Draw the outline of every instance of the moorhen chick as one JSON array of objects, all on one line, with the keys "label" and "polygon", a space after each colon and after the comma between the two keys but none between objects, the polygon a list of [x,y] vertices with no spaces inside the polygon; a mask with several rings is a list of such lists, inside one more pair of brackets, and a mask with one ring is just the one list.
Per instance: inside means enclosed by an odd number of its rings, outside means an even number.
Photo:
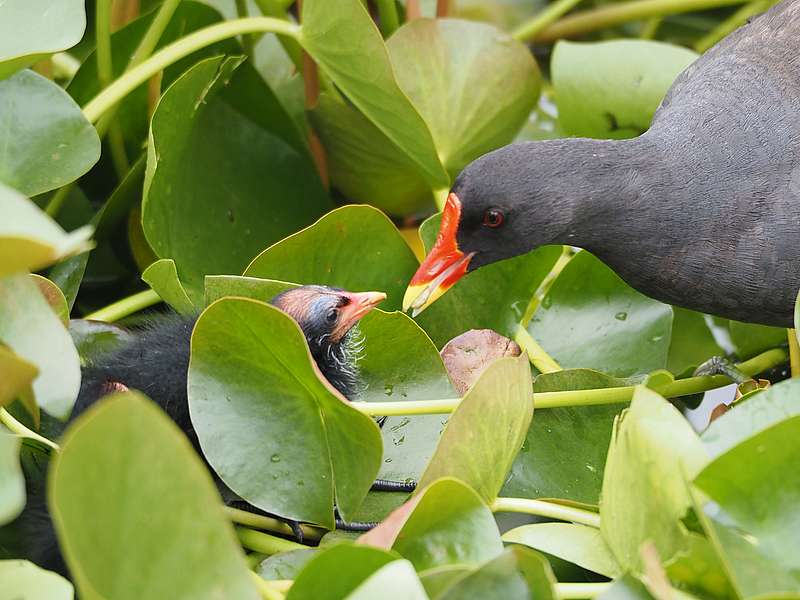
[{"label": "moorhen chick", "polygon": [[732,319],[791,328],[794,302],[800,283],[800,0],[785,0],[726,38],[691,65],[677,78],[658,109],[649,130],[637,138],[625,140],[564,139],[510,145],[490,153],[469,164],[458,177],[447,200],[437,241],[409,284],[403,307],[419,313],[467,272],[550,243],[577,246],[592,252],[635,288],[649,296],[671,304]]}]

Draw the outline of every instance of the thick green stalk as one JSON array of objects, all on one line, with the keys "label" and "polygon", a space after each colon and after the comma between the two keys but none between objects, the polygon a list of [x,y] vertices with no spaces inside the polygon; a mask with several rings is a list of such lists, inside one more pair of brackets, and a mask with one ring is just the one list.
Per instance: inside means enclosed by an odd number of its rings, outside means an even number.
[{"label": "thick green stalk", "polygon": [[610,588],[612,582],[600,582],[596,583],[555,583],[556,596],[561,600],[573,600],[592,599],[606,591]]},{"label": "thick green stalk", "polygon": [[[247,56],[252,60],[254,57],[254,50],[257,40],[257,36],[253,34],[242,35],[242,45]],[[248,16],[247,0],[235,0],[236,9],[238,18],[247,18]]]},{"label": "thick green stalk", "polygon": [[285,596],[280,592],[272,587],[270,583],[262,578],[257,573],[250,571],[251,580],[252,580],[262,600],[284,600]]},{"label": "thick green stalk", "polygon": [[210,26],[194,32],[163,48],[143,62],[125,73],[102,91],[83,107],[84,116],[93,124],[106,112],[118,104],[124,97],[161,70],[200,49],[219,41],[247,33],[262,32],[270,32],[297,38],[300,31],[299,26],[277,19],[266,17],[252,17],[228,21]]},{"label": "thick green stalk", "polygon": [[[111,5],[111,0],[98,0],[96,4],[95,26],[96,46],[95,52],[97,65],[98,79],[102,88],[109,85],[113,78],[113,66],[110,31]],[[112,160],[117,176],[121,179],[127,171],[129,166],[125,150],[123,133],[118,123],[114,122],[110,127],[108,141]]]},{"label": "thick green stalk", "polygon": [[538,33],[561,17],[582,1],[580,0],[557,0],[550,4],[512,32],[512,36],[517,39],[524,40],[534,39]]},{"label": "thick green stalk", "polygon": [[151,290],[144,291],[122,299],[114,303],[87,315],[83,318],[90,320],[109,322],[114,322],[132,314],[161,302],[161,299],[155,291]]},{"label": "thick green stalk", "polygon": [[516,342],[528,355],[529,361],[542,373],[550,373],[562,370],[559,364],[540,346],[523,325],[518,325],[514,338]]},{"label": "thick green stalk", "polygon": [[743,6],[726,19],[713,28],[708,34],[701,38],[695,43],[694,48],[698,53],[703,53],[742,25],[751,17],[765,11],[774,4],[777,0],[755,0]]},{"label": "thick green stalk", "polygon": [[655,39],[657,33],[663,21],[663,17],[652,17],[646,21],[643,25],[638,38],[645,40],[650,40]]},{"label": "thick green stalk", "polygon": [[578,523],[595,528],[600,528],[600,515],[594,512],[541,500],[518,498],[497,498],[491,505],[492,512],[506,512],[530,514],[570,522]]},{"label": "thick green stalk", "polygon": [[272,555],[293,550],[308,549],[308,547],[298,543],[258,531],[242,527],[236,527],[236,533],[242,546],[245,548],[268,555]]},{"label": "thick green stalk", "polygon": [[384,38],[388,38],[399,26],[399,19],[397,10],[395,0],[376,0],[380,23],[380,29]]},{"label": "thick green stalk", "polygon": [[[573,37],[628,22],[688,12],[704,10],[743,3],[744,0],[635,0],[630,2],[625,2],[605,5],[598,8],[575,13],[564,18],[539,31],[533,40],[543,42],[550,42],[563,38]],[[517,38],[529,42],[531,38]]]},{"label": "thick green stalk", "polygon": [[59,445],[31,430],[12,416],[5,408],[0,408],[0,422],[4,425],[12,432],[20,436],[38,441],[56,451],[60,450]]},{"label": "thick green stalk", "polygon": [[792,377],[800,377],[800,344],[796,329],[787,329],[787,333],[790,359],[790,372]]},{"label": "thick green stalk", "polygon": [[[293,534],[293,530],[286,522],[270,517],[230,507],[224,507],[225,512],[231,522],[249,527],[289,535]],[[318,541],[327,530],[309,525],[301,524],[300,526],[303,533],[303,539],[310,541]]]},{"label": "thick green stalk", "polygon": [[136,49],[130,59],[127,66],[126,71],[138,65],[151,56],[176,10],[181,0],[164,0],[145,34],[140,41]]},{"label": "thick green stalk", "polygon": [[[266,17],[272,17],[290,22],[287,13],[288,6],[278,0],[254,0],[262,14]],[[279,35],[278,40],[298,72],[302,72],[303,68],[302,57],[302,49],[296,39],[286,37]]]},{"label": "thick green stalk", "polygon": [[52,195],[45,208],[46,214],[55,219],[59,213],[70,192],[75,184],[75,182],[71,182],[57,189]]}]

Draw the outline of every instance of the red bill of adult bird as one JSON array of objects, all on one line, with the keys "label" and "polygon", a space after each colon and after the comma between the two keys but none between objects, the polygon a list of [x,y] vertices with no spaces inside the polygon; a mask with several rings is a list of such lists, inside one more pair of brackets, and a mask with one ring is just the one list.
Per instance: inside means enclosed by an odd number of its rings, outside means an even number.
[{"label": "red bill of adult bird", "polygon": [[737,320],[791,328],[795,297],[800,286],[800,0],[785,0],[723,40],[692,64],[676,79],[657,111],[648,132],[627,140],[562,139],[510,145],[475,160],[460,173],[446,202],[437,242],[411,281],[404,300],[404,308],[420,312],[470,270],[550,244],[574,245],[592,252],[640,292],[664,302]]}]

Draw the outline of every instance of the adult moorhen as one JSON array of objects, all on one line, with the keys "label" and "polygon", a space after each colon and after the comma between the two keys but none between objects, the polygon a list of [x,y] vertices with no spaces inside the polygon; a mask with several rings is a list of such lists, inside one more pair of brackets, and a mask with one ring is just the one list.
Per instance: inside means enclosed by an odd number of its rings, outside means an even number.
[{"label": "adult moorhen", "polygon": [[668,303],[737,320],[791,327],[794,302],[800,283],[800,0],[786,0],[732,34],[693,63],[676,79],[654,116],[650,129],[638,138],[626,140],[563,139],[511,145],[485,155],[467,166],[457,179],[445,205],[440,231],[435,245],[410,282],[403,308],[421,311],[467,272],[550,243],[583,247],[600,258],[632,286],[647,295]]}]

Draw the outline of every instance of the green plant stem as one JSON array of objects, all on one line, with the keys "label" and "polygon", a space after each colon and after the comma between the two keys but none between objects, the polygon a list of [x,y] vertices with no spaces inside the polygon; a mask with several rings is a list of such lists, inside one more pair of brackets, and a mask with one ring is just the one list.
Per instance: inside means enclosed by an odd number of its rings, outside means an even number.
[{"label": "green plant stem", "polygon": [[384,38],[388,38],[399,26],[399,19],[395,2],[395,0],[376,0],[380,23],[380,29]]},{"label": "green plant stem", "polygon": [[561,600],[571,600],[590,599],[595,597],[608,590],[611,586],[611,582],[600,582],[596,583],[555,583],[556,596]]},{"label": "green plant stem", "polygon": [[162,301],[156,292],[152,290],[146,290],[122,299],[114,303],[85,316],[84,319],[107,322],[114,322],[119,320],[134,313],[154,305]]},{"label": "green plant stem", "polygon": [[251,579],[257,589],[259,594],[263,600],[284,600],[285,596],[279,591],[273,588],[269,582],[265,580],[257,574],[251,571]]},{"label": "green plant stem", "polygon": [[569,262],[575,255],[573,251],[567,246],[563,246],[561,254],[552,268],[542,281],[533,296],[520,322],[522,326],[527,328],[542,300],[546,295],[553,284],[563,270]]},{"label": "green plant stem", "polygon": [[529,360],[532,365],[542,373],[547,373],[556,372],[562,370],[560,366],[538,343],[530,334],[524,326],[518,324],[514,339],[521,349],[527,353]]},{"label": "green plant stem", "polygon": [[800,377],[800,344],[798,339],[797,330],[793,329],[787,329],[788,342],[790,362],[790,372],[792,377]]},{"label": "green plant stem", "polygon": [[163,48],[141,63],[125,73],[102,91],[83,107],[84,114],[90,122],[95,123],[106,112],[118,104],[124,97],[161,70],[196,51],[219,41],[247,33],[270,32],[295,38],[299,37],[300,27],[291,23],[270,17],[250,17],[220,23],[198,30]]},{"label": "green plant stem", "polygon": [[[226,506],[224,510],[229,520],[237,524],[253,528],[289,535],[293,534],[291,527],[286,523],[277,519]],[[324,529],[301,523],[300,527],[303,533],[304,539],[310,541],[318,541],[326,531]]]},{"label": "green plant stem", "polygon": [[164,0],[145,34],[141,39],[129,61],[127,66],[126,71],[135,67],[151,56],[174,14],[181,0]]},{"label": "green plant stem", "polygon": [[57,217],[72,188],[75,184],[75,182],[68,183],[55,191],[48,202],[45,208],[45,211],[47,215],[54,219]]},{"label": "green plant stem", "polygon": [[663,21],[663,17],[652,17],[646,21],[643,25],[640,33],[638,38],[645,40],[650,40],[654,39]]},{"label": "green plant stem", "polygon": [[[609,404],[630,402],[636,386],[617,387],[555,392],[540,392],[534,394],[534,405],[536,409]],[[365,414],[373,416],[392,416],[430,414],[447,414],[453,412],[459,405],[461,398],[424,401],[375,402],[350,402],[351,406]],[[723,375],[692,377],[675,381],[658,389],[658,393],[669,398],[690,395],[703,392],[730,384],[731,380]],[[787,352],[780,347],[765,352],[737,365],[742,372],[750,376],[785,363],[788,359]]]},{"label": "green plant stem", "polygon": [[[581,11],[563,18],[538,32],[533,40],[541,42],[550,42],[563,38],[573,37],[628,22],[688,12],[704,10],[743,3],[744,0],[633,0],[635,1],[604,5],[595,9]],[[516,38],[528,42],[531,38]]]},{"label": "green plant stem", "polygon": [[308,547],[293,541],[281,538],[262,532],[242,527],[236,527],[236,534],[241,544],[244,548],[265,554],[269,556],[283,552],[295,550],[308,549]]},{"label": "green plant stem", "polygon": [[[279,0],[254,0],[262,13],[266,17],[272,17],[290,22],[286,12],[288,8],[293,2],[282,2]],[[302,50],[296,39],[278,35],[278,41],[282,46],[298,72],[302,72],[303,68],[302,54]]]},{"label": "green plant stem", "polygon": [[54,74],[54,78],[65,80],[71,80],[77,72],[82,63],[67,52],[59,52],[51,56],[51,60],[53,64]]},{"label": "green plant stem", "polygon": [[56,451],[60,450],[59,445],[52,441],[31,430],[12,416],[5,408],[0,408],[0,423],[2,423],[12,432],[20,436],[38,441]]},{"label": "green plant stem", "polygon": [[600,515],[590,511],[541,500],[518,498],[497,498],[491,505],[492,512],[500,512],[523,513],[577,523],[595,528],[600,528]]},{"label": "green plant stem", "polygon": [[[257,38],[255,34],[242,35],[242,44],[245,52],[251,60],[254,58],[254,49]],[[248,16],[247,0],[235,0],[237,15],[240,19],[249,17]]]},{"label": "green plant stem", "polygon": [[733,13],[731,16],[721,22],[706,35],[701,38],[695,43],[694,48],[698,53],[703,53],[729,34],[742,25],[751,17],[765,11],[774,4],[776,0],[755,0],[746,4]]},{"label": "green plant stem", "polygon": [[512,32],[512,36],[517,39],[526,40],[535,38],[538,33],[561,17],[582,1],[580,0],[556,0],[525,22]]}]

